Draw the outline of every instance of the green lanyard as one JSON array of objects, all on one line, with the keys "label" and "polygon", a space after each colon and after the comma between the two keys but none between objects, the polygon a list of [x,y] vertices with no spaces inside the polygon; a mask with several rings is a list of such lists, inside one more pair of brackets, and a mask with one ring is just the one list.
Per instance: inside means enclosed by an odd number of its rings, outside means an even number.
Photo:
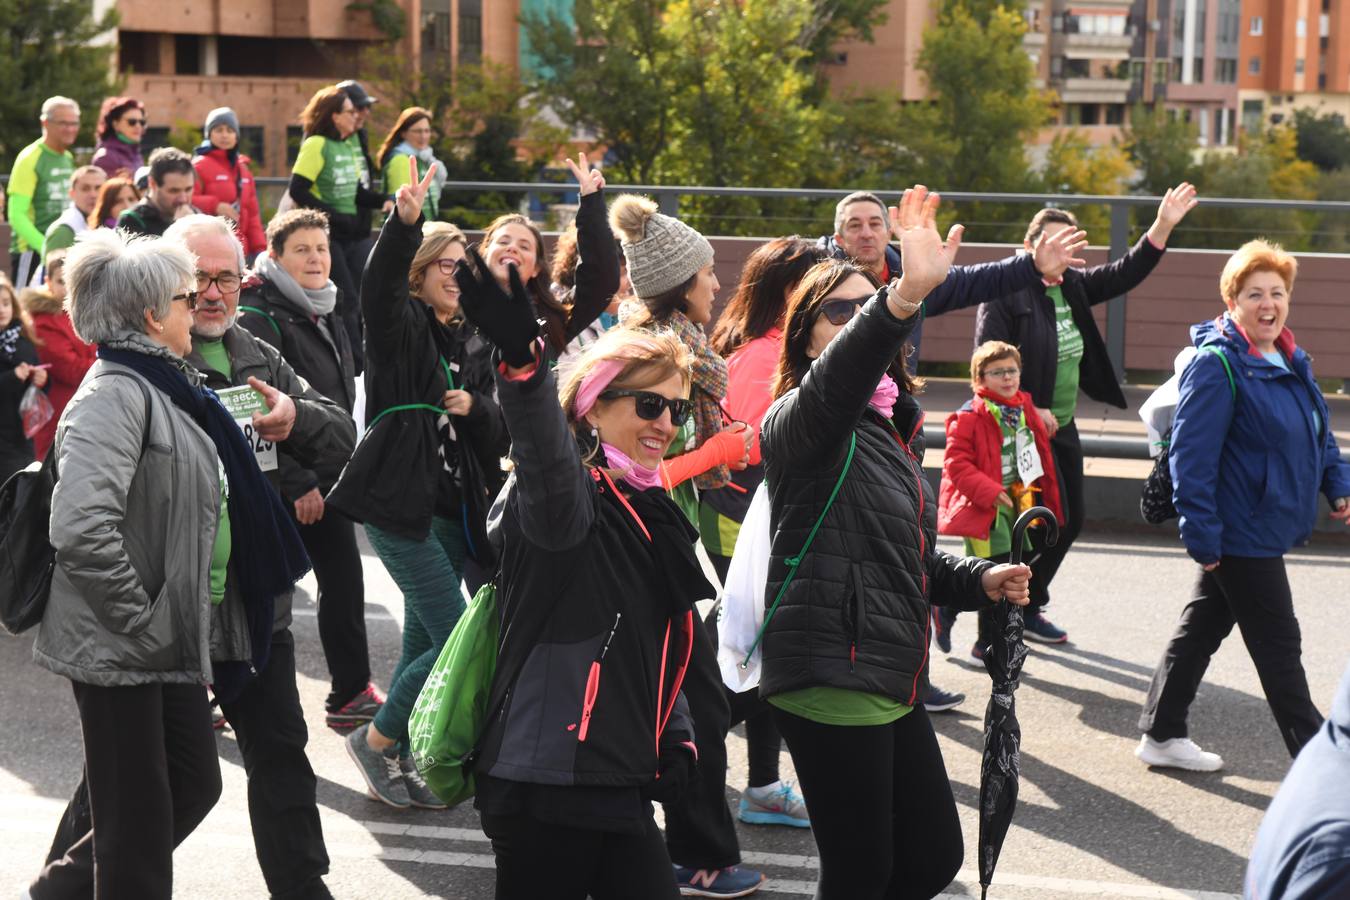
[{"label": "green lanyard", "polygon": [[[439,416],[447,411],[442,407],[421,403],[410,403],[397,405],[384,409],[373,418],[365,431],[370,432],[378,422],[387,415],[394,412],[412,410],[419,410],[431,412]],[[449,390],[456,390],[455,383],[452,372],[445,358],[441,355],[438,360],[444,371]]]}]

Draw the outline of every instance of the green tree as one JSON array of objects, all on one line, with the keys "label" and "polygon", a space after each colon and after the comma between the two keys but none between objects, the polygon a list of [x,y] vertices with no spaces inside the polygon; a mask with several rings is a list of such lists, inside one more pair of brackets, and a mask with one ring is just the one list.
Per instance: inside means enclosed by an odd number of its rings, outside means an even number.
[{"label": "green tree", "polygon": [[1198,131],[1194,125],[1177,116],[1173,116],[1159,106],[1150,109],[1138,103],[1131,109],[1128,126],[1123,143],[1139,173],[1135,187],[1145,193],[1159,195],[1182,181],[1192,181],[1196,178],[1194,156],[1197,147]]},{"label": "green tree", "polygon": [[92,146],[98,108],[104,97],[116,93],[120,86],[111,73],[112,43],[98,43],[99,38],[117,27],[118,16],[112,7],[96,19],[93,0],[0,0],[0,85],[5,86],[0,92],[0,169],[8,173],[19,150],[40,136],[39,115],[43,100],[54,95],[66,95],[81,104],[82,118],[79,146]]},{"label": "green tree", "polygon": [[[1055,135],[1048,150],[1045,165],[1041,173],[1044,189],[1049,192],[1101,195],[1116,195],[1124,193],[1133,168],[1126,153],[1115,143],[1095,147],[1090,144],[1085,134],[1077,129],[1071,129]],[[1088,206],[1075,211],[1080,225],[1090,233],[1105,237],[1109,226],[1109,210],[1103,206]]]},{"label": "green tree", "polygon": [[1293,125],[1297,139],[1297,154],[1299,158],[1311,163],[1324,172],[1329,172],[1350,165],[1350,131],[1341,115],[1319,115],[1316,111],[1305,108],[1295,110]]}]

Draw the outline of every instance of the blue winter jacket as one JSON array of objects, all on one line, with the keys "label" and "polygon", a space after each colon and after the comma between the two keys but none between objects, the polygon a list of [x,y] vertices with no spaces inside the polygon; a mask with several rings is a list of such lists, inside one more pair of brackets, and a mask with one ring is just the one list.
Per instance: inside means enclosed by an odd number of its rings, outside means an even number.
[{"label": "blue winter jacket", "polygon": [[1308,539],[1317,516],[1316,497],[1319,490],[1331,501],[1350,495],[1350,464],[1342,459],[1331,431],[1327,405],[1314,379],[1307,353],[1295,345],[1292,333],[1286,329],[1277,342],[1291,369],[1287,372],[1257,354],[1227,312],[1221,318],[1192,326],[1191,335],[1195,347],[1219,346],[1233,371],[1236,397],[1221,359],[1212,353],[1200,353],[1182,375],[1169,455],[1175,506],[1180,516],[1180,534],[1191,557],[1205,565],[1226,556],[1276,557]]},{"label": "blue winter jacket", "polygon": [[1350,897],[1350,669],[1346,669],[1329,718],[1299,754],[1264,817],[1255,842],[1245,880],[1245,896],[1251,900],[1308,900]]}]

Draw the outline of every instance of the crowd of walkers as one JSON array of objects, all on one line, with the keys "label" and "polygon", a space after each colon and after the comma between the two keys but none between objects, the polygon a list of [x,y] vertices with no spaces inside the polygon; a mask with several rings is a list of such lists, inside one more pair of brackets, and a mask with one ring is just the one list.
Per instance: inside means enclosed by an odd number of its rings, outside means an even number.
[{"label": "crowd of walkers", "polygon": [[[955,265],[963,228],[937,233],[938,196],[915,186],[892,207],[869,191],[843,197],[828,237],[771,239],[753,251],[720,318],[713,244],[643,196],[606,199],[604,178],[583,153],[567,163],[579,187],[576,219],[552,251],[530,218],[504,211],[476,241],[439,216],[446,167],[432,153],[430,112],[406,108],[372,156],[364,127],[375,98],[353,81],[314,94],[283,208],[264,223],[235,112],[212,109],[195,155],[164,147],[140,158],[147,111],[130,96],[103,103],[92,165],[75,167],[79,106],[59,96],[42,105],[42,137],[20,153],[9,187],[13,280],[0,277],[0,480],[51,453],[57,475],[49,531],[57,562],[33,657],[71,682],[85,746],[83,772],[30,897],[170,897],[173,849],[203,820],[223,789],[212,729],[233,728],[243,760],[257,860],[273,897],[325,898],[328,866],[291,635],[293,585],[311,567],[318,585],[318,634],[331,679],[325,709],[370,797],[396,809],[445,809],[412,760],[409,719],[441,651],[477,587],[496,585],[501,633],[492,695],[502,699],[480,737],[474,803],[496,858],[498,898],[741,897],[759,890],[764,875],[742,864],[735,822],[811,828],[820,851],[819,899],[932,897],[952,881],[964,858],[961,823],[930,716],[964,700],[930,684],[931,642],[948,653],[960,611],[977,614],[969,661],[982,667],[999,602],[1026,607],[1027,637],[1053,643],[1069,638],[1044,615],[1056,575],[1086,516],[1077,397],[1126,406],[1091,308],[1147,279],[1197,196],[1188,183],[1167,192],[1146,235],[1119,261],[1085,268],[1086,234],[1067,210],[1044,209],[1029,222],[1023,250],[992,264]],[[1185,717],[1212,654],[1237,623],[1292,756],[1323,727],[1309,694],[1283,555],[1307,536],[1319,491],[1350,522],[1350,465],[1341,459],[1309,361],[1286,326],[1297,262],[1277,246],[1255,240],[1230,258],[1219,287],[1227,310],[1194,328],[1169,440],[1173,498],[1200,581],[1148,691],[1137,755],[1145,764],[1214,771],[1223,762],[1188,739]],[[726,580],[757,490],[769,507],[762,682],[747,692],[725,684],[717,663],[718,591],[708,575]],[[978,305],[969,401],[949,417],[940,489],[925,478],[920,339],[925,318]],[[401,654],[386,680],[371,670],[358,527],[404,597]],[[735,814],[726,802],[728,730],[744,722],[750,767]],[[1028,506],[1047,506],[1061,526],[1053,548],[1035,528],[1014,548],[1012,522]],[[938,548],[938,534],[963,538],[962,557]],[[801,784],[779,777],[785,743]]]}]

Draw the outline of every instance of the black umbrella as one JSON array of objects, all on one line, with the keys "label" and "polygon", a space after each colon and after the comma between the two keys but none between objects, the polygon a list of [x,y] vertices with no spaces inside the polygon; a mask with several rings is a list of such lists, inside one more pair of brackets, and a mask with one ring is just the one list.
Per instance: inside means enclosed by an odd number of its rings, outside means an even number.
[{"label": "black umbrella", "polygon": [[[1023,608],[1004,601],[994,608],[995,631],[990,645],[984,648],[984,663],[994,684],[986,712],[984,732],[985,747],[981,765],[979,837],[979,871],[983,899],[987,894],[1004,840],[1011,823],[1018,793],[1020,729],[1015,712],[1015,693],[1027,650],[1023,640]],[[1035,506],[1022,513],[1013,526],[1011,563],[1020,563],[1025,532],[1034,519],[1043,519],[1047,527],[1046,546],[1054,546],[1058,537],[1058,523],[1053,513],[1045,507]]]}]

